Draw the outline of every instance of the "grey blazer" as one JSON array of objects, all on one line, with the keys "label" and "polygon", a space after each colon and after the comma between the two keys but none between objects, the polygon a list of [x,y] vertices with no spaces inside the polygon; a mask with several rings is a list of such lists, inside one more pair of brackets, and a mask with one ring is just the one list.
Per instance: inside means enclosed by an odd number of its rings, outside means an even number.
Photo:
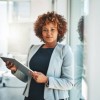
[{"label": "grey blazer", "polygon": [[[51,56],[50,62],[48,68],[47,75],[49,79],[49,86],[46,86],[45,84],[44,93],[44,99],[47,100],[54,100],[65,99],[69,97],[68,94],[68,90],[70,90],[72,88],[73,84],[73,78],[74,72],[73,72],[74,70],[73,63],[74,59],[73,61],[73,55],[71,49],[68,45],[57,44]],[[25,82],[27,82],[27,84],[23,94],[24,94],[24,96],[28,97],[29,93],[29,90],[31,79],[32,78],[28,77],[21,72],[22,71],[17,70],[16,73],[14,73],[15,76],[21,80]],[[35,45],[30,49],[27,61],[28,68],[29,66],[29,62],[32,57],[37,51],[41,46],[42,45]]]}]

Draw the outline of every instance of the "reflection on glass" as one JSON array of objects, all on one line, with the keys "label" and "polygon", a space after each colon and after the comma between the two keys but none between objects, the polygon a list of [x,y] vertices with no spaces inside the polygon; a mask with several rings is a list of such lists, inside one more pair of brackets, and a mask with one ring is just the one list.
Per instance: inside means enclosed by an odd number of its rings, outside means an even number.
[{"label": "reflection on glass", "polygon": [[84,16],[81,16],[81,17],[78,22],[77,29],[79,38],[78,36],[78,38],[80,41],[80,43],[76,45],[75,44],[74,56],[75,60],[74,69],[74,82],[75,84],[73,88],[70,92],[70,98],[68,99],[73,100],[86,100],[87,96],[86,97],[87,94],[86,93],[87,89],[86,84],[85,72],[84,63]]},{"label": "reflection on glass", "polygon": [[82,93],[82,82],[84,73],[82,72],[84,72],[83,68],[84,70],[83,63],[83,59],[84,47],[83,43],[84,39],[83,30],[84,32],[84,24],[83,26],[84,22],[84,17],[82,16],[79,21],[78,24],[78,32],[79,36],[80,44],[76,45],[75,52],[74,51],[75,57],[75,65],[74,69],[75,67],[74,71],[75,70],[74,74],[75,84],[75,93],[76,91],[75,96],[76,99],[74,100],[84,100],[84,97]]}]

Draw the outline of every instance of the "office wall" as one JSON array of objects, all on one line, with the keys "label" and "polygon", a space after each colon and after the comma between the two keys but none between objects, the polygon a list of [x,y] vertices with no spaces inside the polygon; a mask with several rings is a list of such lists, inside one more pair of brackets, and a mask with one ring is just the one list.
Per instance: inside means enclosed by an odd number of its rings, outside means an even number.
[{"label": "office wall", "polygon": [[88,75],[88,83],[89,87],[88,91],[89,89],[88,94],[88,100],[100,100],[100,77],[99,79],[100,75],[100,10],[99,12],[100,6],[100,0],[88,0],[89,2],[88,10],[89,10],[87,17],[86,15],[85,31],[87,42],[87,59]]}]

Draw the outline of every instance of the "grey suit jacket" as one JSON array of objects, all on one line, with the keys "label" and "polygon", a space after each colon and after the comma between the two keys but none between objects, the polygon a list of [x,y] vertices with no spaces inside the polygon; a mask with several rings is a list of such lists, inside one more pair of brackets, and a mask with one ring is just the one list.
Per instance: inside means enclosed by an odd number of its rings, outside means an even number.
[{"label": "grey suit jacket", "polygon": [[[70,90],[72,88],[73,84],[73,77],[74,73],[73,70],[74,72],[73,65],[73,55],[71,49],[68,45],[64,45],[66,46],[59,44],[58,43],[54,49],[53,53],[52,53],[48,68],[47,75],[49,79],[49,84],[48,88],[45,84],[44,93],[44,99],[47,100],[56,100],[68,98],[68,90]],[[21,71],[17,70],[17,72],[13,74],[16,76],[16,77],[25,82],[27,82],[27,84],[23,94],[27,97],[29,94],[29,90],[31,78],[26,76],[27,75],[24,75]],[[29,52],[29,53],[28,57],[27,62],[29,68],[29,62],[32,57],[37,51],[41,46],[42,45],[34,45]]]}]

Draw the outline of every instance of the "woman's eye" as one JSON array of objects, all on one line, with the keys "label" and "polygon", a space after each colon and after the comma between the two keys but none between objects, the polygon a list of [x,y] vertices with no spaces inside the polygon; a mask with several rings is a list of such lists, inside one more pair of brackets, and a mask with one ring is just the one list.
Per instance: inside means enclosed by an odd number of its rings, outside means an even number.
[{"label": "woman's eye", "polygon": [[56,29],[51,29],[51,31],[54,31]]},{"label": "woman's eye", "polygon": [[47,30],[43,30],[43,32],[47,32]]}]

